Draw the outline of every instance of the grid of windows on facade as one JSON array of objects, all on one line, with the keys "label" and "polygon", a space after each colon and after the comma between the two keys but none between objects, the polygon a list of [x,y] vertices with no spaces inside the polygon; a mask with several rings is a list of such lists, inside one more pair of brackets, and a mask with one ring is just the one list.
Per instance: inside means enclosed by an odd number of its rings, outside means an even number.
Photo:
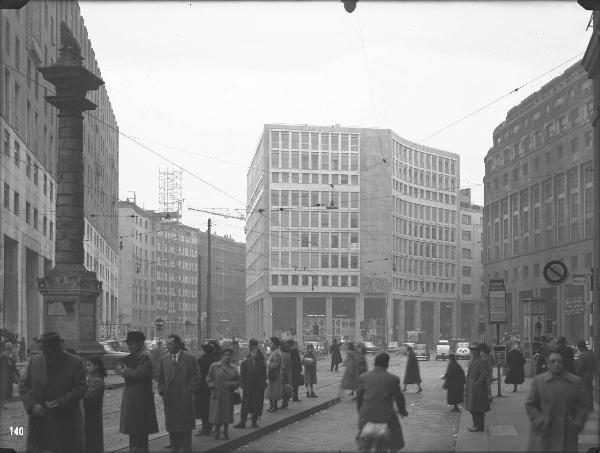
[{"label": "grid of windows on facade", "polygon": [[[301,131],[270,130],[270,149],[297,150],[324,151],[333,151],[345,153],[352,152],[359,152],[360,141],[359,134],[331,132]],[[282,168],[291,168],[286,166]],[[295,169],[300,167],[291,167]],[[308,165],[308,157],[306,162]]]},{"label": "grid of windows on facade", "polygon": [[486,232],[488,238],[487,261],[491,261],[532,252],[586,239],[593,238],[594,221],[593,216],[593,163],[586,163],[549,178],[500,200],[484,208],[484,217]]},{"label": "grid of windows on facade", "polygon": [[278,274],[271,274],[271,286],[299,286],[313,289],[316,287],[359,287],[359,275],[341,275],[337,274],[321,275]]},{"label": "grid of windows on facade", "polygon": [[[35,204],[25,199],[24,202],[24,211],[22,208],[21,196],[15,188],[11,188],[10,184],[3,183],[3,207],[19,218],[24,217],[25,223],[37,231],[41,231],[44,236],[48,236],[52,240],[54,237],[54,224],[50,219],[46,212],[40,210]],[[54,183],[50,181],[47,174],[43,173],[41,179],[39,165],[33,161],[32,156],[28,153],[24,154],[25,160],[22,159],[19,142],[15,140],[13,144],[14,156],[13,162],[16,168],[22,169],[27,179],[31,180],[35,186],[40,187],[41,194],[38,200],[43,197],[51,203],[54,197]],[[3,132],[3,151],[5,155],[11,157],[10,138],[10,134],[6,128]],[[13,202],[11,211],[11,192]],[[40,185],[40,179],[44,182]]]},{"label": "grid of windows on facade", "polygon": [[[394,140],[393,145],[393,175],[400,180],[393,179],[393,189],[407,196],[448,204],[456,204],[456,198],[454,194],[458,189],[457,178],[457,160],[440,156],[410,148]],[[446,194],[439,192],[442,190],[450,192]]]},{"label": "grid of windows on facade", "polygon": [[[573,74],[556,86],[553,90],[562,90],[561,94],[551,97],[552,92],[541,94],[539,98],[531,101],[527,104],[519,107],[513,116],[518,120],[507,119],[506,124],[499,128],[494,135],[494,144],[497,149],[485,162],[487,174],[512,161],[529,153],[540,146],[545,145],[559,135],[565,133],[589,120],[593,113],[592,80],[585,80],[586,76],[583,72]],[[580,151],[582,145],[591,147],[592,133],[586,129],[579,138],[575,137],[567,144],[568,150],[561,147],[556,148],[554,158],[562,159],[566,151],[573,155]],[[534,159],[533,167],[539,166],[539,159],[537,165]]]},{"label": "grid of windows on facade", "polygon": [[[271,207],[289,208],[300,207],[304,208],[317,207],[328,207],[332,204],[339,209],[359,209],[359,192],[338,191],[300,190],[270,190]],[[287,213],[288,210],[279,209],[282,213],[282,221],[285,221],[283,213]],[[326,212],[322,219],[322,220],[328,216]],[[318,214],[317,210],[310,215]],[[309,211],[300,211],[304,213]],[[291,211],[296,213],[299,211]]]},{"label": "grid of windows on facade", "polygon": [[434,293],[456,294],[456,283],[439,281],[427,281],[423,279],[416,279],[393,277],[393,285],[394,289],[409,291],[415,293],[421,293],[423,294]]}]

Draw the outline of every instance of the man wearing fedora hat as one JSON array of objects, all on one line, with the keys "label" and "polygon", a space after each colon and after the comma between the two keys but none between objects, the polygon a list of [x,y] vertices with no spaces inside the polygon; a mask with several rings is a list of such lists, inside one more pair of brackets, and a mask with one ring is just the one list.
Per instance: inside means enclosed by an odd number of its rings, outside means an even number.
[{"label": "man wearing fedora hat", "polygon": [[487,381],[491,371],[489,363],[481,357],[481,352],[482,346],[478,343],[472,343],[469,347],[472,357],[468,369],[466,381],[465,404],[465,409],[471,412],[473,421],[473,427],[467,429],[472,432],[484,431],[485,427],[485,412],[490,411],[490,403],[488,398]]},{"label": "man wearing fedora hat", "polygon": [[144,347],[145,337],[143,333],[138,331],[131,331],[127,333],[126,341],[130,354],[124,358],[122,362],[115,367],[115,372],[125,378],[125,385],[122,397],[120,424],[120,432],[129,435],[129,452],[140,453],[148,451],[148,434],[158,432],[158,426],[154,401],[153,383],[153,366],[150,353]]},{"label": "man wearing fedora hat", "polygon": [[55,332],[46,332],[40,338],[41,354],[32,357],[19,384],[19,391],[24,406],[29,416],[29,428],[26,448],[28,452],[48,451],[77,452],[82,448],[78,441],[82,437],[77,432],[82,428],[78,422],[80,408],[79,404],[87,389],[84,361],[80,358],[64,351],[62,338]]}]

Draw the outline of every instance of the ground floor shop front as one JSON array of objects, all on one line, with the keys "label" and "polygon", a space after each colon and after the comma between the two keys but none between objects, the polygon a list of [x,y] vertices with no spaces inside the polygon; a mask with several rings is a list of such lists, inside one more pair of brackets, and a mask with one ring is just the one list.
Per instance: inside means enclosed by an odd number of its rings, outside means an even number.
[{"label": "ground floor shop front", "polygon": [[315,342],[331,344],[334,337],[346,341],[371,341],[383,343],[387,341],[407,342],[407,332],[417,330],[422,332],[423,341],[433,346],[441,338],[476,338],[478,322],[482,311],[481,304],[440,298],[406,298],[398,297],[388,298],[384,295],[351,293],[319,294],[270,293],[249,301],[246,306],[249,337],[263,340],[272,336],[294,339],[300,343]]}]

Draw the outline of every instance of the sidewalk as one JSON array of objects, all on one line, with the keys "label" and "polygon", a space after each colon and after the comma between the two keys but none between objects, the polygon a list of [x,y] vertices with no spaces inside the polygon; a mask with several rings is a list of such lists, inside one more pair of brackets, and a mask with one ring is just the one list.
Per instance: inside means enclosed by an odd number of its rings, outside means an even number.
[{"label": "sidewalk", "polygon": [[[318,383],[315,387],[315,392],[319,398],[305,398],[304,386],[300,388],[300,402],[290,402],[288,408],[279,410],[275,413],[269,413],[265,411],[258,422],[259,428],[255,429],[249,427],[250,423],[243,429],[232,428],[239,420],[239,414],[240,406],[235,406],[234,423],[229,426],[229,441],[220,440],[216,441],[213,436],[192,436],[192,451],[207,453],[230,451],[243,446],[257,439],[336,404],[340,401],[339,394],[339,385],[343,372],[341,368],[339,372],[330,372],[326,367],[326,362],[319,360],[319,370]],[[169,443],[168,433],[164,431],[164,426],[159,426],[161,432],[150,436],[149,451],[166,451],[164,447]],[[123,439],[123,444],[113,452],[128,452],[127,436],[122,435]],[[266,410],[269,405],[264,405]],[[202,424],[198,421],[199,427]]]},{"label": "sidewalk", "polygon": [[[525,410],[525,403],[530,387],[531,379],[527,378],[525,383],[521,385],[516,393],[512,393],[512,385],[502,385],[502,398],[495,397],[490,411],[485,414],[486,432],[469,432],[468,428],[473,424],[470,412],[463,410],[461,416],[455,451],[455,453],[480,452],[526,452],[529,435],[530,422]],[[583,453],[593,447],[598,448],[600,443],[598,407],[597,404],[594,412],[589,414],[584,429],[579,437],[579,452]],[[497,394],[497,384],[492,389],[493,394]]]}]

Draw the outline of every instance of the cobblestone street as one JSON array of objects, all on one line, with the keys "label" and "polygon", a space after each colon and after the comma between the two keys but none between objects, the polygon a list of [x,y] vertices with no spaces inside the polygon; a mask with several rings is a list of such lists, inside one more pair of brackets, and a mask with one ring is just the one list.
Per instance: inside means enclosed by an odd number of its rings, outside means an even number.
[{"label": "cobblestone street", "polygon": [[[446,403],[446,391],[441,388],[443,382],[440,378],[444,374],[448,361],[427,361],[420,361],[420,367],[423,390],[422,394],[416,394],[416,386],[409,386],[405,395],[409,416],[400,420],[404,435],[406,445],[403,451],[413,452],[451,452],[454,447],[461,413],[451,413]],[[335,406],[289,426],[237,450],[238,453],[297,451],[358,451],[354,439],[357,432],[357,415],[355,401],[351,401],[346,395],[343,401]],[[404,379],[405,358],[392,357],[392,365],[388,370]],[[463,361],[461,365],[465,368],[469,362]],[[340,368],[340,379],[343,372]]]}]

